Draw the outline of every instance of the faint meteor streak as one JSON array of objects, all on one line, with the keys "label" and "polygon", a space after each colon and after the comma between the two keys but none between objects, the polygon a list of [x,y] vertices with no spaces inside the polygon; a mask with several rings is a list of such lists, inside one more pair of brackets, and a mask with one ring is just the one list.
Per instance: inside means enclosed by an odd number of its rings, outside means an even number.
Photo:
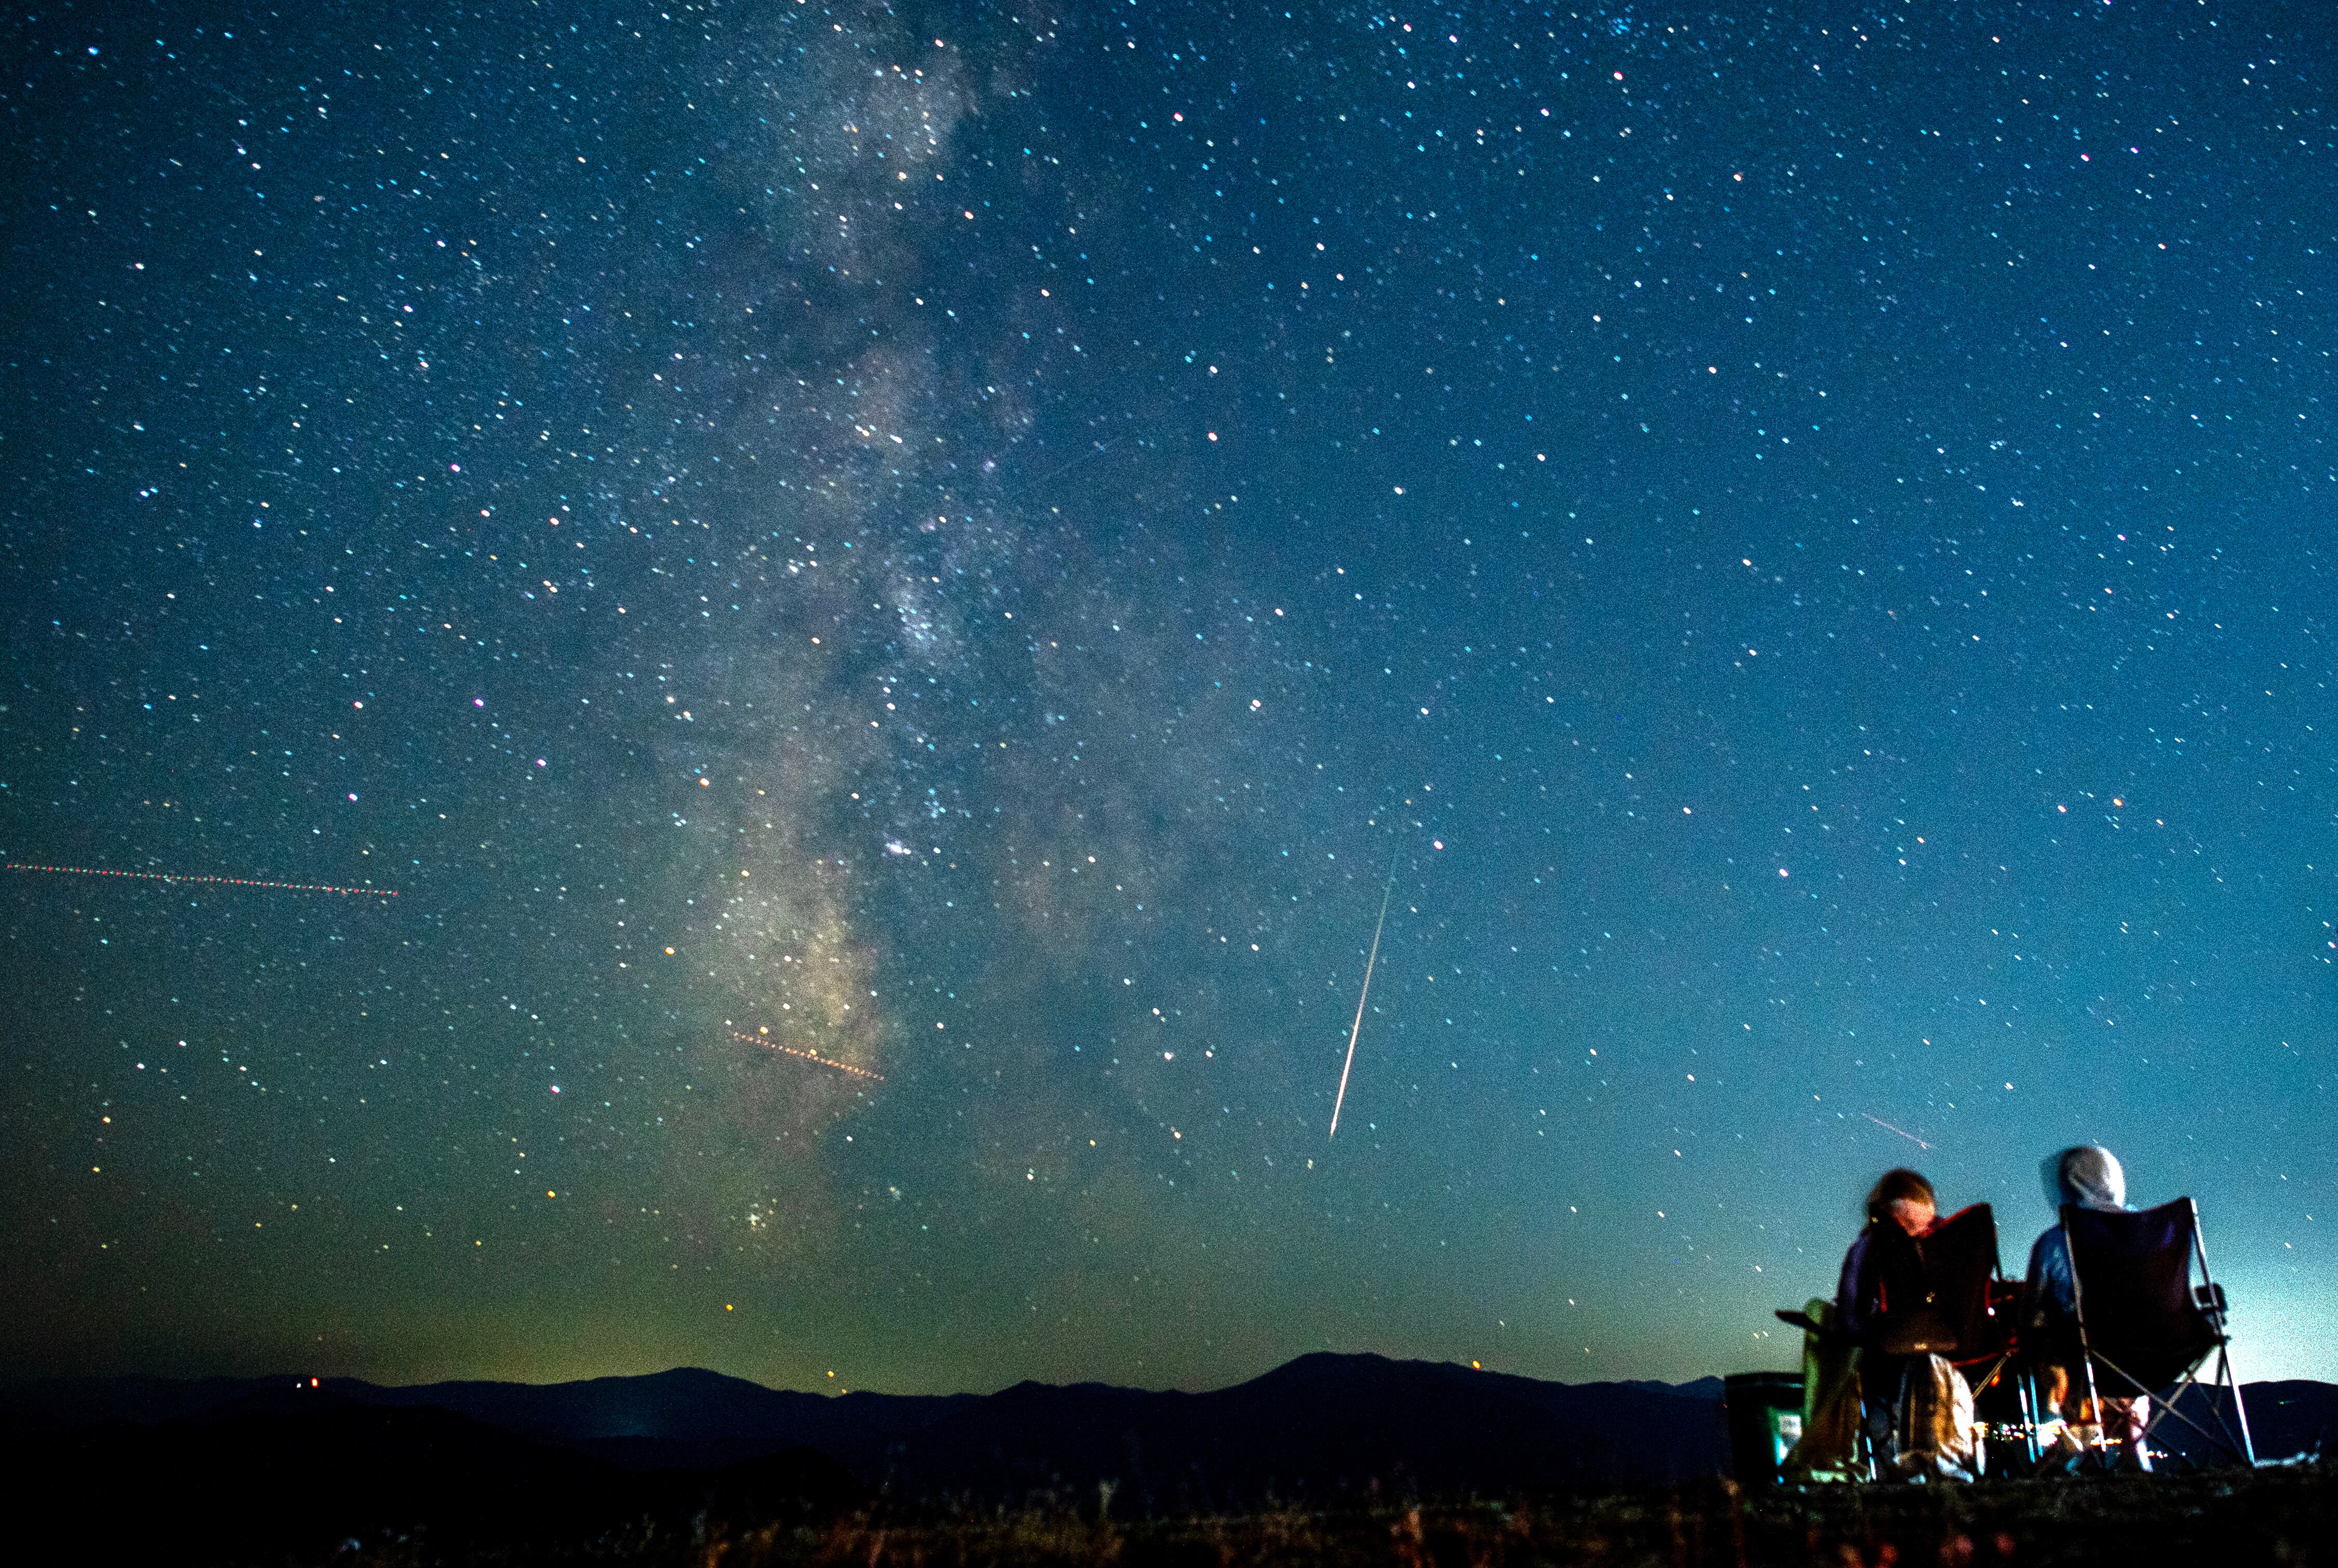
[{"label": "faint meteor streak", "polygon": [[877,1082],[885,1082],[885,1075],[812,1053],[786,1046],[762,1035],[751,1035],[732,1031],[732,1037],[742,1042],[755,1044],[854,1076]]},{"label": "faint meteor streak", "polygon": [[1356,1014],[1336,1096],[1334,1111],[1327,1137],[1336,1137],[1337,1127],[1352,1064],[1388,906],[1392,894],[1397,862],[1392,855],[1390,869],[1370,947]]},{"label": "faint meteor streak", "polygon": [[169,883],[210,884],[274,890],[313,891],[346,896],[365,896],[393,898],[398,896],[398,890],[380,887],[302,884],[261,879],[205,875],[153,873],[54,865],[6,862],[4,868],[14,871],[154,880]]},{"label": "faint meteor streak", "polygon": [[1896,1126],[1869,1113],[1862,1112],[1864,1118],[1876,1125],[1918,1144],[1920,1148],[1929,1150],[1931,1146],[1929,1142]]}]

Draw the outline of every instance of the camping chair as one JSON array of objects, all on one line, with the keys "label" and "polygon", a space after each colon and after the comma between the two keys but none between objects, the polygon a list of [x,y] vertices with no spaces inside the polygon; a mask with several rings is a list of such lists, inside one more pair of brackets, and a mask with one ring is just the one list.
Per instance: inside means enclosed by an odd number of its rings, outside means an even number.
[{"label": "camping chair", "polygon": [[[2076,1288],[2078,1328],[2088,1398],[2099,1412],[2098,1394],[2116,1397],[2153,1396],[2140,1441],[2144,1445],[2162,1421],[2172,1416],[2210,1445],[2253,1466],[2255,1461],[2240,1387],[2230,1368],[2225,1291],[2209,1275],[2196,1204],[2186,1197],[2140,1212],[2097,1210],[2065,1205],[2060,1213]],[[2208,1426],[2186,1415],[2176,1404],[2197,1383],[2205,1391]],[[2201,1383],[2200,1372],[2213,1354],[2216,1364],[2213,1378]],[[2216,1391],[2228,1395],[2233,1419],[2226,1422]],[[2196,1261],[2202,1284],[2191,1283]],[[2106,1374],[2098,1388],[2097,1367]]]},{"label": "camping chair", "polygon": [[[1978,1203],[1950,1217],[1920,1240],[1887,1224],[1875,1227],[1870,1245],[1879,1249],[1880,1308],[1868,1347],[1854,1353],[1832,1318],[1832,1304],[1813,1303],[1826,1312],[1779,1310],[1774,1316],[1807,1332],[1805,1438],[1814,1448],[1801,1458],[1809,1474],[1873,1477],[1878,1461],[1855,1403],[1847,1417],[1834,1413],[1839,1396],[1881,1406],[1902,1404],[1904,1374],[1889,1387],[1861,1387],[1861,1375],[1873,1376],[1873,1356],[1913,1358],[1937,1353],[1966,1373],[1976,1389],[1995,1380],[2013,1351],[2011,1314],[1999,1310],[2004,1289],[1997,1279],[1998,1256],[1993,1210]],[[1860,1394],[1852,1396],[1842,1387],[1848,1378]]]},{"label": "camping chair", "polygon": [[1990,1280],[1978,1351],[1970,1357],[1960,1355],[1954,1362],[1971,1382],[1977,1417],[1987,1428],[1990,1445],[2015,1444],[2032,1467],[2040,1457],[2036,1396],[2018,1338],[2019,1310],[2027,1297],[2022,1281],[1999,1279]]},{"label": "camping chair", "polygon": [[1890,1356],[1939,1354],[1957,1364],[1999,1358],[2011,1348],[1991,1309],[1989,1288],[1998,1271],[1997,1237],[1990,1205],[1974,1204],[1938,1222],[1924,1238],[1910,1238],[1895,1227],[1878,1226],[1874,1244],[1881,1249],[1881,1297],[1876,1333],[1877,1348]]},{"label": "camping chair", "polygon": [[[1882,1248],[1881,1308],[1875,1332],[1875,1348],[1887,1355],[1914,1357],[1938,1354],[1965,1375],[1972,1389],[1982,1389],[1995,1379],[2013,1352],[2012,1320],[1996,1310],[1991,1289],[1999,1268],[1993,1210],[1984,1202],[1970,1206],[1940,1221],[1921,1239],[1911,1238],[1891,1227],[1879,1228],[1875,1243]],[[1873,1396],[1903,1400],[1904,1389],[1871,1389]],[[1903,1429],[1899,1439],[1904,1446],[1913,1435]]]}]

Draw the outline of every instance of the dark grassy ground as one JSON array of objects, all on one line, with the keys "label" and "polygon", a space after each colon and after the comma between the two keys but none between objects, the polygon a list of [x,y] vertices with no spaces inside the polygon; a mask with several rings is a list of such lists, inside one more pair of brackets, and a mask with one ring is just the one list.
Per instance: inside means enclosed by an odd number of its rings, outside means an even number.
[{"label": "dark grassy ground", "polygon": [[647,1521],[586,1539],[457,1543],[422,1534],[351,1544],[324,1559],[345,1568],[596,1563],[734,1568],[1209,1568],[1390,1564],[1399,1568],[1734,1568],[1752,1564],[1822,1564],[1828,1568],[1979,1568],[1979,1564],[2338,1564],[2338,1469],[2319,1465],[2164,1477],[2092,1477],[1991,1483],[1964,1487],[1881,1486],[1744,1494],[1725,1481],[1630,1495],[1528,1497],[1503,1503],[1429,1504],[1340,1511],[1269,1510],[1235,1517],[1117,1521],[1087,1505],[966,1514],[855,1511],[824,1522]]}]

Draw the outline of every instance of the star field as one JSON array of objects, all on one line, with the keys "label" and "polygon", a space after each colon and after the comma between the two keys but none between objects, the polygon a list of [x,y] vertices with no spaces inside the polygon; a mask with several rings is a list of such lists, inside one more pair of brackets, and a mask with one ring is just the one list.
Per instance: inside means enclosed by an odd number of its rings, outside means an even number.
[{"label": "star field", "polygon": [[[0,1213],[10,1246],[6,1369],[569,1377],[699,1364],[781,1386],[939,1392],[1041,1378],[1210,1387],[1318,1348],[1456,1359],[1541,1376],[1687,1377],[1791,1362],[1770,1311],[1828,1291],[1867,1183],[1901,1161],[1997,1213],[2009,1268],[2048,1220],[2036,1161],[2079,1140],[2116,1149],[2139,1202],[2197,1197],[2247,1377],[2338,1375],[2317,1323],[2331,1293],[2333,923],[2331,41],[2293,15],[2236,5],[1233,10],[1184,5],[606,5],[239,23],[170,5],[39,8],[8,24],[7,412],[0,792]],[[1337,1140],[1326,1129],[1390,867],[1395,881]]]}]

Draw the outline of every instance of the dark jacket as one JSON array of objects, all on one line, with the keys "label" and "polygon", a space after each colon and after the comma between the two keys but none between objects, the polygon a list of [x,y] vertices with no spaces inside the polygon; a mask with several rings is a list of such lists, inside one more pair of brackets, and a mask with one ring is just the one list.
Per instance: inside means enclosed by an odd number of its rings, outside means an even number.
[{"label": "dark jacket", "polygon": [[[2076,1287],[2067,1238],[2058,1222],[2040,1234],[2032,1247],[2025,1285],[2023,1324],[2051,1340],[2075,1337],[2077,1306]],[[2080,1146],[2062,1151],[2043,1162],[2039,1174],[2048,1200],[2058,1210],[2064,1206],[2115,1211],[2124,1208],[2125,1184],[2123,1170],[2114,1155],[2098,1146]]]},{"label": "dark jacket", "polygon": [[1838,1284],[1837,1302],[1842,1326],[1856,1342],[1881,1351],[1880,1336],[1887,1312],[1905,1312],[1924,1300],[1924,1273],[1920,1244],[1890,1219],[1871,1220],[1848,1249]]}]

